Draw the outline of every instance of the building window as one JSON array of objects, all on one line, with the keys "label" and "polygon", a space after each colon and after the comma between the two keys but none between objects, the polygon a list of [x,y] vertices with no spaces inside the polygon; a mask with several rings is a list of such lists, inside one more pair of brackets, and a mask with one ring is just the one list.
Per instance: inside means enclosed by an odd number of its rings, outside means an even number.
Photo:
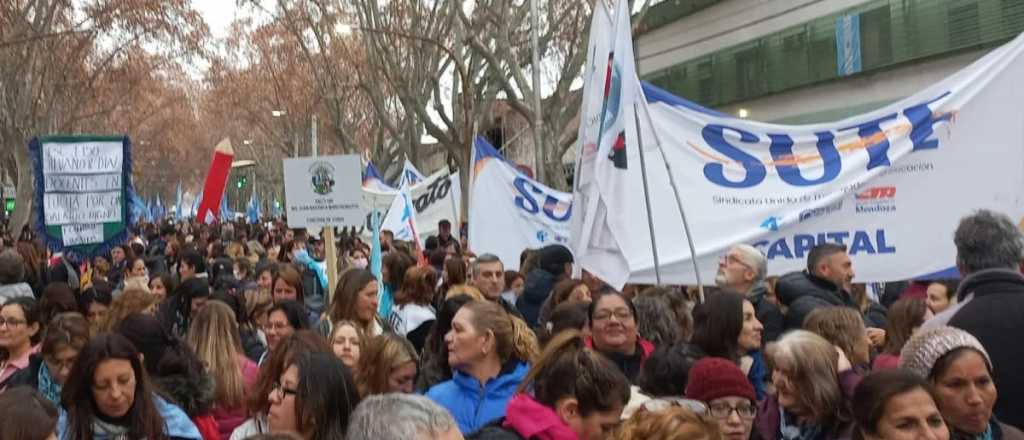
[{"label": "building window", "polygon": [[892,62],[892,40],[890,6],[887,4],[860,14],[860,44],[863,69],[869,69],[886,65]]},{"label": "building window", "polygon": [[740,51],[735,54],[736,78],[736,98],[742,99],[760,94],[763,88],[761,85],[765,77],[761,53],[760,46],[755,46]]},{"label": "building window", "polygon": [[969,0],[967,1],[961,1],[951,2],[948,11],[948,31],[950,46],[952,48],[958,48],[978,44],[981,40],[979,21],[979,12],[976,0]]}]

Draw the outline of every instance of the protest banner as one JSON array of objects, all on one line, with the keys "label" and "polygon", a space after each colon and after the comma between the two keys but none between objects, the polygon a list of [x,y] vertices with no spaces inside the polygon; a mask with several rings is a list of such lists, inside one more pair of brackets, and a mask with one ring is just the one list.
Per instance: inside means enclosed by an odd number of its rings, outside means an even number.
[{"label": "protest banner", "polygon": [[[458,224],[460,217],[459,203],[461,196],[458,172],[450,173],[446,170],[441,170],[423,179],[417,184],[406,189],[399,190],[396,194],[407,192],[411,204],[415,212],[415,224],[418,234],[422,240],[438,232],[438,221],[447,220],[453,224]],[[385,231],[402,224],[400,218],[402,213],[394,211],[392,203],[391,209],[387,210],[382,226]]]},{"label": "protest banner", "polygon": [[319,228],[329,226],[359,226],[364,223],[366,211],[363,199],[363,191],[360,180],[360,161],[358,155],[334,155],[288,159],[284,159],[283,166],[285,185],[285,200],[288,225],[292,228]]},{"label": "protest banner", "polygon": [[[946,79],[915,94],[874,111],[833,122],[798,126],[777,125],[737,118],[709,110],[646,84],[642,88],[654,130],[640,128],[644,138],[659,140],[659,153],[646,155],[651,191],[651,201],[664,284],[693,284],[697,279],[666,165],[678,183],[679,199],[685,204],[696,249],[696,262],[706,279],[715,273],[721,255],[733,244],[749,243],[767,255],[769,276],[805,268],[808,251],[818,243],[833,242],[846,245],[854,265],[857,282],[867,282],[957,276],[952,233],[962,217],[984,207],[1024,221],[1024,135],[1019,126],[1024,117],[1024,89],[1017,84],[1024,75],[1024,36],[1020,36]],[[624,261],[621,274],[609,277],[619,282],[651,283],[655,280],[652,253],[643,198],[627,195],[641,193],[641,171],[632,165],[638,153],[635,148],[626,152],[629,166],[610,192],[600,185],[610,183],[595,174],[589,195],[607,206],[610,236],[617,248],[615,255],[587,254],[581,258],[584,267],[611,267],[614,261]],[[578,236],[582,248],[594,237]],[[597,154],[594,163],[613,159]],[[596,146],[584,145],[584,155]]]},{"label": "protest banner", "polygon": [[48,247],[57,252],[62,252],[76,260],[107,252],[109,248],[127,238],[128,224],[128,200],[131,193],[131,145],[128,137],[116,136],[50,136],[32,139],[29,145],[35,176],[36,228]]},{"label": "protest banner", "polygon": [[474,149],[472,186],[470,190],[468,240],[470,249],[477,254],[489,253],[498,255],[507,270],[519,269],[520,253],[526,249],[533,249],[557,243],[569,246],[569,220],[572,209],[571,194],[552,189],[528,177],[508,162],[485,139],[477,138]]}]

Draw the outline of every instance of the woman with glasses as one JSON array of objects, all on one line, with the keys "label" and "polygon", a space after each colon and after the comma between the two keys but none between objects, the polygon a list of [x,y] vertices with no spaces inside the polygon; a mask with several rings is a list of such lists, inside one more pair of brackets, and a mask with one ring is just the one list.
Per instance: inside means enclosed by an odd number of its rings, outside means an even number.
[{"label": "woman with glasses", "polygon": [[775,393],[762,401],[758,409],[755,424],[759,436],[766,440],[830,440],[850,437],[852,429],[850,403],[854,390],[861,377],[854,370],[842,350],[815,334],[804,330],[794,330],[786,334],[775,343],[769,345],[766,354],[767,362],[775,368],[772,375]]},{"label": "woman with glasses", "polygon": [[591,324],[592,336],[587,341],[587,345],[609,358],[625,375],[631,382],[636,380],[643,364],[655,349],[654,345],[648,341],[640,337],[637,331],[636,312],[633,303],[621,294],[613,292],[600,295],[591,302],[589,310],[589,319]]},{"label": "woman with glasses", "polygon": [[709,357],[698,361],[689,372],[686,394],[688,398],[703,402],[707,405],[709,415],[716,420],[723,438],[727,440],[746,440],[750,438],[757,409],[756,395],[753,387],[738,366],[733,362],[724,358]]},{"label": "woman with glasses", "polygon": [[270,406],[268,414],[269,427],[272,433],[292,433],[300,435],[304,440],[332,440],[344,438],[350,416],[360,400],[350,372],[339,359],[329,353],[319,352],[317,353],[304,353],[296,357],[294,361],[280,376],[278,381],[268,395]]},{"label": "woman with glasses", "polygon": [[6,381],[17,372],[29,366],[30,356],[38,350],[37,344],[41,333],[40,312],[36,300],[30,297],[18,297],[9,300],[0,307],[0,391],[4,388]]},{"label": "woman with glasses", "polygon": [[630,396],[630,384],[623,374],[603,356],[585,346],[583,338],[578,331],[568,330],[557,335],[551,340],[538,360],[532,367],[509,404],[504,418],[491,423],[471,438],[484,439],[504,439],[597,440],[606,438],[618,424],[620,415]]},{"label": "woman with glasses", "polygon": [[74,366],[62,392],[62,408],[57,426],[58,438],[65,440],[110,439],[120,438],[147,439],[202,440],[201,434],[186,414],[179,408],[156,393],[142,364],[142,357],[131,341],[117,333],[101,333],[92,339],[84,348]]},{"label": "woman with glasses", "polygon": [[258,361],[258,365],[262,366],[284,338],[286,338],[296,331],[308,329],[308,322],[306,318],[306,310],[304,306],[294,301],[286,301],[273,305],[267,315],[267,321],[264,330],[267,342],[267,349],[263,354]]},{"label": "woman with glasses", "polygon": [[61,391],[79,354],[90,339],[89,325],[85,318],[73,311],[57,315],[49,324],[42,339],[41,352],[31,356],[27,367],[12,375],[6,385],[10,387],[26,385],[38,390],[42,396],[55,405],[59,405]]},{"label": "woman with glasses", "polygon": [[307,330],[301,330],[281,340],[276,350],[261,367],[257,381],[248,404],[249,419],[235,429],[231,435],[229,440],[243,440],[255,435],[270,433],[270,428],[267,418],[268,412],[271,405],[270,396],[281,376],[300,354],[311,352],[319,352],[330,353],[330,347],[319,335]]}]

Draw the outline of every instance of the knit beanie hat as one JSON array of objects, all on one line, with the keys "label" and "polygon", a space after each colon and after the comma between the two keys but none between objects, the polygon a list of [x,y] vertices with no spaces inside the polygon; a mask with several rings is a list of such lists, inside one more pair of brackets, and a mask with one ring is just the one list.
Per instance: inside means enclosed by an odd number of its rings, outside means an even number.
[{"label": "knit beanie hat", "polygon": [[899,366],[913,372],[923,378],[929,378],[936,362],[945,355],[960,348],[971,348],[981,353],[989,369],[992,370],[992,363],[988,354],[980,342],[972,335],[960,329],[948,326],[941,326],[920,330],[907,342],[901,352]]},{"label": "knit beanie hat", "polygon": [[757,400],[754,388],[742,371],[736,364],[724,358],[709,357],[700,360],[690,369],[685,393],[687,398],[707,402],[723,397],[742,397],[752,401]]}]

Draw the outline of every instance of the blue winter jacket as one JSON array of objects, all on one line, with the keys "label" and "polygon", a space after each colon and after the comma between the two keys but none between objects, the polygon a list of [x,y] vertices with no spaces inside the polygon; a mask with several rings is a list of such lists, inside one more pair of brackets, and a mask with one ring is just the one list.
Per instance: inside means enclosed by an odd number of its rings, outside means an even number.
[{"label": "blue winter jacket", "polygon": [[[168,437],[174,440],[202,440],[202,436],[192,421],[179,407],[165,400],[158,396],[154,395],[154,402],[157,410],[164,420]],[[67,412],[60,407],[57,428],[57,435],[60,440],[68,440],[70,435],[67,431]],[[115,437],[104,431],[94,424],[94,440],[108,440]]]},{"label": "blue winter jacket", "polygon": [[521,382],[525,378],[530,366],[525,363],[517,363],[513,369],[488,381],[482,387],[477,379],[455,369],[452,379],[435,385],[427,391],[426,396],[448,410],[453,416],[463,434],[468,434],[476,431],[492,421],[505,416],[506,407]]}]

